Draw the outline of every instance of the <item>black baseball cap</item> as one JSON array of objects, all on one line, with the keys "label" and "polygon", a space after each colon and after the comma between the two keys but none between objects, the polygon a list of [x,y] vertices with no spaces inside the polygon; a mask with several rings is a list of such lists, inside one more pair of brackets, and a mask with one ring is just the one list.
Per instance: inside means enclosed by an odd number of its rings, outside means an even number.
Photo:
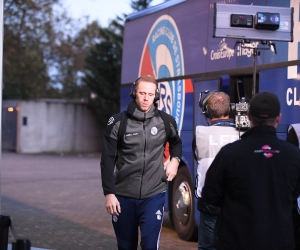
[{"label": "black baseball cap", "polygon": [[278,98],[275,94],[268,92],[261,92],[257,94],[251,99],[250,104],[249,112],[251,116],[263,119],[273,118],[278,116],[280,113],[280,103]]}]

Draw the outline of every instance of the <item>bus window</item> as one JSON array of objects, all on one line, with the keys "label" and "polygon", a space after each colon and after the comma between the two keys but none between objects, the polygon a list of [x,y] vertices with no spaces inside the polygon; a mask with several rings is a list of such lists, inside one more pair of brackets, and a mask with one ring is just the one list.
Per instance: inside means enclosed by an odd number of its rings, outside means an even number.
[{"label": "bus window", "polygon": [[[231,76],[231,94],[230,92],[231,101],[236,103],[241,102],[242,97],[245,97],[245,101],[248,103],[249,103],[252,97],[253,77],[253,75],[240,75],[238,76]],[[257,76],[256,85],[256,89],[258,89],[258,78]]]}]

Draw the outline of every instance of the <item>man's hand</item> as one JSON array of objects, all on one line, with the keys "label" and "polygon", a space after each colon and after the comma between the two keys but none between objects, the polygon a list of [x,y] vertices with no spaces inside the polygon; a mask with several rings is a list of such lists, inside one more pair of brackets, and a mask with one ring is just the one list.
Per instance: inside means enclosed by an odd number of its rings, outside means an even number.
[{"label": "man's hand", "polygon": [[178,160],[176,158],[172,158],[171,161],[169,161],[166,165],[165,163],[164,169],[166,172],[167,177],[167,181],[172,181],[175,177],[176,176],[179,164]]},{"label": "man's hand", "polygon": [[109,214],[118,216],[121,211],[121,209],[120,204],[118,200],[114,194],[107,194],[105,198],[105,204],[107,211]]}]

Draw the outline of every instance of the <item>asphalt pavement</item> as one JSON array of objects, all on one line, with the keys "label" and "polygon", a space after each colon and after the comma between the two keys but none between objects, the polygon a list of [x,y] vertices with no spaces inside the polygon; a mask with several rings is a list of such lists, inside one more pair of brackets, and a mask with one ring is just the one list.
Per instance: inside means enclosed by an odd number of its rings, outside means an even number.
[{"label": "asphalt pavement", "polygon": [[[19,154],[12,152],[2,152],[0,171],[1,175],[0,192],[0,215],[9,215],[19,237],[28,238],[31,242],[31,246],[35,248],[65,250],[109,250],[118,249],[111,223],[111,217],[107,214],[104,204],[104,197],[102,192],[100,170],[100,154],[73,155],[53,154]],[[171,226],[167,215],[165,215],[161,237],[160,249],[185,250],[197,249],[197,242],[187,242],[179,239],[176,233]],[[12,234],[10,230],[9,235],[9,244],[13,242]]]}]

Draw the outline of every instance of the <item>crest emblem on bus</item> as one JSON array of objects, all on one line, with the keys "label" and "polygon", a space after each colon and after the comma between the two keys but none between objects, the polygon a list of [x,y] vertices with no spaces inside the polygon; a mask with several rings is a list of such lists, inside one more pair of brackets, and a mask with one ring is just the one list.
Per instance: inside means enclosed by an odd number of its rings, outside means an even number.
[{"label": "crest emblem on bus", "polygon": [[[175,77],[184,75],[184,61],[181,40],[179,32],[175,22],[171,16],[167,15],[162,15],[155,21],[150,30],[144,45],[140,63],[139,75],[151,75],[158,79]],[[185,95],[185,80],[180,79],[176,80],[164,81],[159,83],[160,99],[158,103],[158,108],[173,116],[177,122],[179,134],[182,127],[184,113]]]}]

